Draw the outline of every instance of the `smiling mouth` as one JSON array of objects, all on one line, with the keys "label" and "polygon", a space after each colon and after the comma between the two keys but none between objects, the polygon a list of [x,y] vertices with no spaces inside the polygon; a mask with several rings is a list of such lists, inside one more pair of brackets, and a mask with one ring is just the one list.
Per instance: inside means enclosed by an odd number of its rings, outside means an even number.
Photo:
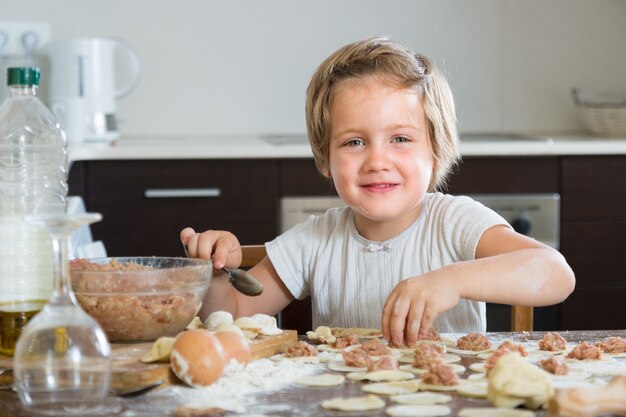
[{"label": "smiling mouth", "polygon": [[399,184],[393,183],[373,183],[369,184],[366,184],[361,187],[371,190],[384,191],[389,190],[396,187]]}]

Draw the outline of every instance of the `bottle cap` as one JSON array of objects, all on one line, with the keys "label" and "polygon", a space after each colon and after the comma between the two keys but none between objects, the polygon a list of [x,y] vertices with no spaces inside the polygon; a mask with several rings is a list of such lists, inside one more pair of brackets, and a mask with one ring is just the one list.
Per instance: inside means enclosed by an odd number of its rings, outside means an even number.
[{"label": "bottle cap", "polygon": [[33,67],[12,67],[7,69],[7,84],[10,86],[39,86],[40,76],[40,72],[39,68]]}]

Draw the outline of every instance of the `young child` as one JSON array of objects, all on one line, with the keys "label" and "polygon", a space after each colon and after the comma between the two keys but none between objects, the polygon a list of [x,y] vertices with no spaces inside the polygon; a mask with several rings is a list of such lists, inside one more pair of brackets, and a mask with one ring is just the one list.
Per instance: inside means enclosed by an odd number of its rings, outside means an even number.
[{"label": "young child", "polygon": [[[558,251],[515,232],[500,215],[467,197],[457,197],[435,192],[459,158],[454,106],[450,88],[441,73],[427,57],[413,53],[385,38],[371,38],[342,47],[318,67],[307,89],[306,115],[308,134],[318,171],[332,180],[346,207],[328,210],[324,215],[312,217],[266,244],[267,257],[250,271],[265,285],[263,295],[248,298],[234,291],[225,279],[214,279],[204,305],[203,314],[218,310],[228,310],[236,316],[249,316],[255,313],[276,314],[293,300],[312,295],[313,328],[319,325],[382,328],[384,337],[396,344],[412,345],[434,325],[440,332],[482,332],[486,331],[485,302],[533,306],[542,306],[560,302],[573,291],[575,280],[571,269]],[[237,267],[242,260],[238,239],[230,232],[210,230],[200,234],[188,227],[179,234],[191,256],[214,260],[214,268]]]}]

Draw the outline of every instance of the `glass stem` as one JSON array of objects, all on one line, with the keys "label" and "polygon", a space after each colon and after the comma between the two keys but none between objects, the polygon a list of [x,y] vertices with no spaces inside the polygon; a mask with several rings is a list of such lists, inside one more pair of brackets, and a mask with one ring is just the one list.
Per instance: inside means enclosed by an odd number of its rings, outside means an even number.
[{"label": "glass stem", "polygon": [[68,236],[63,233],[51,233],[54,256],[54,283],[51,304],[76,304],[76,300],[74,295],[70,288],[71,283],[70,278],[68,259],[68,255],[71,249],[71,235]]}]

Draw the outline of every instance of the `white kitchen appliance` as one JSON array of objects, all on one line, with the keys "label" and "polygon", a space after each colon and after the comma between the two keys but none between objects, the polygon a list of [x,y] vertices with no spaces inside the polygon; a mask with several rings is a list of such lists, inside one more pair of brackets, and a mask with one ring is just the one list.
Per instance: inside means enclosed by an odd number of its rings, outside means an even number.
[{"label": "white kitchen appliance", "polygon": [[[47,48],[50,62],[48,105],[59,119],[67,135],[70,144],[85,141],[109,141],[117,138],[119,134],[116,117],[116,100],[124,97],[134,90],[140,80],[141,66],[139,56],[133,48],[123,41],[111,38],[83,38],[49,43]],[[115,81],[120,78],[126,81],[120,87]]]}]

